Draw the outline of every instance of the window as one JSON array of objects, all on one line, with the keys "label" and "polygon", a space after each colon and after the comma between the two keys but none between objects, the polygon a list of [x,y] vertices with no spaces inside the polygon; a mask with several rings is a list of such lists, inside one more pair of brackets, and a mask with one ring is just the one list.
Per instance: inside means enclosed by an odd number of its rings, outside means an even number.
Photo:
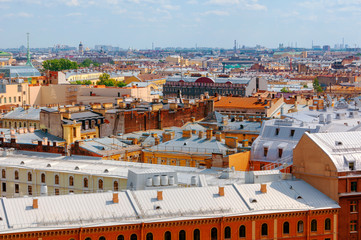
[{"label": "window", "polygon": [[117,181],[114,181],[113,186],[114,191],[118,191],[119,190],[118,183]]},{"label": "window", "polygon": [[130,240],[137,240],[137,235],[136,234],[132,234]]},{"label": "window", "polygon": [[19,184],[15,184],[15,193],[19,193]]},{"label": "window", "polygon": [[281,148],[279,148],[278,151],[278,157],[281,158],[283,153],[283,149]]},{"label": "window", "polygon": [[59,175],[55,175],[55,179],[54,180],[56,181],[54,181],[57,186],[59,183]]},{"label": "window", "polygon": [[105,240],[107,239],[103,236],[102,236],[98,239],[101,240]]},{"label": "window", "polygon": [[103,188],[103,180],[101,179],[99,179],[98,184],[98,188],[102,190]]},{"label": "window", "polygon": [[199,229],[195,229],[193,232],[193,240],[201,240],[200,235],[200,230]]},{"label": "window", "polygon": [[349,162],[349,170],[352,170],[350,171],[355,170],[354,166],[354,162]]},{"label": "window", "polygon": [[353,182],[351,182],[351,192],[357,192],[357,182],[355,181]]},{"label": "window", "polygon": [[6,177],[6,170],[4,169],[2,169],[2,178],[5,179]]},{"label": "window", "polygon": [[186,240],[186,232],[183,230],[182,229],[179,233],[179,240]]},{"label": "window", "polygon": [[165,232],[164,236],[164,240],[171,240],[171,232],[167,231],[168,232]]},{"label": "window", "polygon": [[91,238],[89,237],[84,240],[91,240]]},{"label": "window", "polygon": [[289,222],[284,222],[283,227],[283,234],[289,234],[290,230],[289,229]]},{"label": "window", "polygon": [[261,235],[264,236],[268,236],[268,226],[265,222],[263,225],[262,223],[261,230]]},{"label": "window", "polygon": [[59,189],[55,189],[55,195],[60,195],[60,193]]},{"label": "window", "polygon": [[217,230],[217,228],[212,228],[211,231],[211,240],[217,240],[218,235]]},{"label": "window", "polygon": [[4,98],[4,103],[6,103],[6,98]]},{"label": "window", "polygon": [[276,136],[280,134],[279,133],[280,129],[278,128],[275,129],[275,134]]},{"label": "window", "polygon": [[303,221],[298,221],[297,226],[297,232],[299,233],[303,233],[304,229],[304,225]]},{"label": "window", "polygon": [[264,147],[264,157],[267,157],[268,149],[267,147]]},{"label": "window", "polygon": [[31,182],[32,180],[32,176],[31,172],[28,172],[28,181]]},{"label": "window", "polygon": [[14,176],[15,180],[19,180],[19,172],[17,170],[14,172]]},{"label": "window", "polygon": [[290,132],[290,136],[293,137],[295,133],[295,130],[291,130]]},{"label": "window", "polygon": [[353,200],[355,201],[351,201],[350,204],[350,212],[357,212],[357,201]]},{"label": "window", "polygon": [[83,184],[84,188],[88,188],[88,179],[86,178],[83,179]]},{"label": "window", "polygon": [[328,217],[325,221],[325,229],[326,231],[330,231],[331,229],[331,219],[329,218]]},{"label": "window", "polygon": [[2,184],[2,192],[6,192],[6,183],[4,181]]},{"label": "window", "polygon": [[16,97],[14,95],[14,104],[16,101]]},{"label": "window", "polygon": [[45,173],[42,173],[41,176],[41,183],[45,183],[46,182],[45,177]]},{"label": "window", "polygon": [[227,226],[224,231],[224,238],[226,239],[230,239],[231,237],[231,228]]},{"label": "window", "polygon": [[[151,233],[147,233],[146,238],[146,240],[153,240],[153,234]],[[123,239],[124,239],[124,238],[123,237]],[[119,239],[118,238],[118,240],[119,240]]]},{"label": "window", "polygon": [[317,230],[317,222],[314,218],[311,222],[311,230],[312,232],[316,232]]},{"label": "window", "polygon": [[28,187],[28,195],[30,195],[31,197],[32,193],[32,186],[30,184]]},{"label": "window", "polygon": [[76,133],[76,128],[73,128],[73,137],[77,137],[77,133],[76,135],[77,131]]},{"label": "window", "polygon": [[11,97],[9,97],[9,103],[11,103]]},{"label": "window", "polygon": [[241,238],[245,238],[246,236],[246,228],[243,224],[241,227],[240,225],[239,232],[239,237]]},{"label": "window", "polygon": [[70,176],[69,179],[69,186],[74,186],[74,180],[73,176]]},{"label": "window", "polygon": [[357,221],[356,220],[352,220],[351,222],[350,220],[350,231],[353,232],[357,231]]},{"label": "window", "polygon": [[21,102],[21,96],[19,96],[18,99],[19,102]]}]

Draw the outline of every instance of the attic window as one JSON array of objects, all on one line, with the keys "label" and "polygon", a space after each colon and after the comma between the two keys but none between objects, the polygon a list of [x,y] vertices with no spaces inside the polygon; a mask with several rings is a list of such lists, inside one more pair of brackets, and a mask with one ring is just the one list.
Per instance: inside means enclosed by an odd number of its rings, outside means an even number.
[{"label": "attic window", "polygon": [[335,144],[337,146],[342,146],[343,145],[341,141],[336,141]]},{"label": "attic window", "polygon": [[161,208],[159,205],[155,205],[154,208],[156,210],[160,210]]},{"label": "attic window", "polygon": [[250,201],[252,203],[257,203],[257,200],[253,198],[251,198]]},{"label": "attic window", "polygon": [[352,170],[350,171],[355,170],[355,167],[354,162],[349,162],[349,170]]},{"label": "attic window", "polygon": [[105,168],[104,173],[108,173],[109,171],[110,170],[106,169]]},{"label": "attic window", "polygon": [[81,169],[77,166],[76,165],[75,170],[78,170]]},{"label": "attic window", "polygon": [[299,195],[295,198],[298,199],[303,199],[302,196]]},{"label": "attic window", "polygon": [[184,142],[184,145],[187,145],[187,142]]},{"label": "attic window", "polygon": [[51,167],[51,164],[47,164],[47,167]]},{"label": "attic window", "polygon": [[293,128],[290,133],[290,136],[293,137],[295,133],[295,130]]},{"label": "attic window", "polygon": [[23,160],[22,162],[21,160],[20,165],[24,165],[25,164]]},{"label": "attic window", "polygon": [[280,129],[278,128],[275,129],[275,134],[276,136],[280,134],[279,133]]}]

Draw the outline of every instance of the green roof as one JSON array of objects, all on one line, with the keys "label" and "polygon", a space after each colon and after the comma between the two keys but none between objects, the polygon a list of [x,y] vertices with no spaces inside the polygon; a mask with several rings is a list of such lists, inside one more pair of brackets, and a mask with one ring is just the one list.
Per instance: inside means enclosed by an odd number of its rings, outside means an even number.
[{"label": "green roof", "polygon": [[13,55],[10,53],[0,51],[0,57],[10,57]]}]

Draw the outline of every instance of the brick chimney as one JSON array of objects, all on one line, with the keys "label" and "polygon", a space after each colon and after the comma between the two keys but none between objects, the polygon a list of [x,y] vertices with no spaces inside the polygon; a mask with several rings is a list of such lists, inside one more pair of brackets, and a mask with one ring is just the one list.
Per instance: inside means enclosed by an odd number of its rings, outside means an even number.
[{"label": "brick chimney", "polygon": [[33,204],[32,205],[33,209],[38,209],[38,199],[37,198],[33,198]]},{"label": "brick chimney", "polygon": [[217,141],[221,141],[221,133],[219,132],[217,133],[216,134],[216,139]]},{"label": "brick chimney", "polygon": [[198,135],[201,140],[204,136],[204,132],[203,131],[199,131],[198,134]]},{"label": "brick chimney", "polygon": [[192,136],[192,131],[190,130],[183,130],[183,134],[182,137],[185,138],[191,138]]},{"label": "brick chimney", "polygon": [[248,147],[249,146],[249,142],[248,139],[244,139],[243,142],[243,147]]},{"label": "brick chimney", "polygon": [[206,132],[206,136],[207,140],[211,140],[213,136],[213,133],[211,129],[207,129]]},{"label": "brick chimney", "polygon": [[225,140],[225,144],[230,148],[236,148],[238,144],[238,138],[236,137],[226,137]]},{"label": "brick chimney", "polygon": [[157,191],[157,200],[159,201],[163,200],[163,196],[162,191]]},{"label": "brick chimney", "polygon": [[261,184],[261,190],[260,188],[261,193],[267,193],[267,184]]},{"label": "brick chimney", "polygon": [[119,203],[119,200],[118,193],[113,193],[113,195],[112,199],[113,203]]},{"label": "brick chimney", "polygon": [[219,186],[219,196],[224,196],[225,192],[224,194],[224,187]]}]

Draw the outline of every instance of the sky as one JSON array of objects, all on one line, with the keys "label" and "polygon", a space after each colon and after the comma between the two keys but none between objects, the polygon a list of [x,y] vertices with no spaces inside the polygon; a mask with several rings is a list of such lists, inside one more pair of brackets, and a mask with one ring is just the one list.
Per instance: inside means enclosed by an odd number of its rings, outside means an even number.
[{"label": "sky", "polygon": [[253,46],[257,44],[271,48],[278,47],[279,43],[289,46],[306,47],[310,48],[313,40],[314,45],[328,45],[332,47],[337,43],[342,43],[342,39],[351,46],[361,46],[361,0],[0,0],[0,48],[18,47],[26,44],[26,33],[29,31],[31,47],[51,47],[57,44],[77,46],[81,40],[85,47],[93,48],[97,44],[114,46],[124,48],[151,49],[153,42],[155,47],[208,47],[233,48],[235,39],[241,45]]}]

